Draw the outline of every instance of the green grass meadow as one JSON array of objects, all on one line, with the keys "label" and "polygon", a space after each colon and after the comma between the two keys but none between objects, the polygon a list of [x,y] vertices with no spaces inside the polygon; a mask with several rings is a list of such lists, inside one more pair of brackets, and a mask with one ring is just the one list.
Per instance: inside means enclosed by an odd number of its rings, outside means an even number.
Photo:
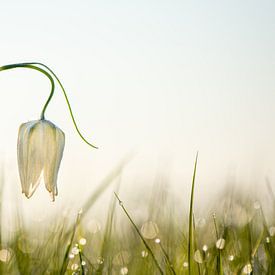
[{"label": "green grass meadow", "polygon": [[[270,185],[262,185],[267,188],[270,195],[263,204],[269,207],[262,207],[262,202],[253,198],[249,194],[240,194],[227,191],[221,196],[213,199],[213,209],[203,217],[196,214],[194,203],[198,187],[196,183],[196,159],[193,175],[190,175],[190,200],[188,209],[178,209],[173,200],[164,189],[156,192],[149,202],[138,197],[139,204],[146,207],[149,214],[142,217],[132,214],[133,208],[127,198],[120,196],[120,191],[123,187],[118,180],[124,168],[125,162],[118,165],[101,183],[90,195],[76,215],[62,213],[54,218],[51,224],[34,224],[31,228],[26,226],[19,206],[12,214],[15,230],[7,237],[1,237],[0,258],[0,274],[7,274],[116,274],[120,275],[133,274],[147,275],[156,274],[197,274],[201,275],[224,274],[275,274],[275,199]],[[109,201],[105,221],[102,225],[92,219],[93,207],[106,190],[112,188],[113,195]],[[5,204],[1,202],[1,213],[5,212]],[[5,220],[1,214],[1,233]],[[2,178],[1,189],[6,184]]]}]

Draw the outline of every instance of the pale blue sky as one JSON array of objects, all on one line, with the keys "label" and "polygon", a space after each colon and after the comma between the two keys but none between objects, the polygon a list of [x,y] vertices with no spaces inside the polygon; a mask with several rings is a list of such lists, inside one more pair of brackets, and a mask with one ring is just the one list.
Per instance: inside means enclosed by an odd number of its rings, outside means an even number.
[{"label": "pale blue sky", "polygon": [[[129,167],[127,188],[132,190],[131,182],[135,185],[157,173],[160,166],[163,173],[168,173],[176,188],[188,190],[196,151],[200,150],[200,157],[198,178],[201,196],[220,187],[220,183],[230,175],[247,182],[262,182],[266,175],[275,180],[275,131],[274,127],[275,107],[275,1],[198,1],[2,1],[0,11],[0,65],[24,61],[40,61],[50,66],[59,76],[67,89],[77,121],[85,136],[101,148],[97,151],[92,150],[80,141],[74,131],[62,93],[58,89],[45,116],[66,132],[66,146],[59,179],[60,200],[80,189],[91,188],[132,148],[139,154]],[[0,90],[1,94],[0,109],[2,129],[0,152],[10,167],[16,167],[16,148],[17,130],[21,122],[38,118],[43,104],[49,92],[48,82],[36,72],[18,70],[0,73]],[[19,181],[15,170],[14,179]]]}]

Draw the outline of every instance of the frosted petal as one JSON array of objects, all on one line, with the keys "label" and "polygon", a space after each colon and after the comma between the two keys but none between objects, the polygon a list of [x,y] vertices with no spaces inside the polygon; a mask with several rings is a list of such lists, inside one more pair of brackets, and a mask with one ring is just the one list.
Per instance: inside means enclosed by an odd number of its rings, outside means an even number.
[{"label": "frosted petal", "polygon": [[46,135],[44,145],[45,155],[44,176],[44,180],[46,189],[50,192],[53,202],[57,193],[57,178],[58,172],[63,154],[64,147],[65,141],[65,135],[60,129],[50,122],[44,120],[44,128],[45,126],[44,132]]},{"label": "frosted petal", "polygon": [[29,199],[37,187],[39,183],[39,177],[41,173],[42,169],[42,164],[39,155],[39,145],[36,144],[39,139],[39,135],[37,138],[37,133],[35,130],[38,121],[31,121],[21,125],[19,129],[18,142],[18,163],[20,179],[21,181],[22,191]]},{"label": "frosted petal", "polygon": [[43,138],[44,134],[43,131],[43,127],[41,127],[40,122],[38,122],[28,128],[28,136],[26,136],[27,151],[27,155],[25,160],[27,188],[25,194],[28,198],[31,197],[34,192],[38,186],[40,182],[41,178],[40,177],[43,170],[44,161],[43,156]]},{"label": "frosted petal", "polygon": [[26,173],[24,168],[24,164],[23,160],[25,159],[24,154],[24,140],[25,142],[24,135],[25,131],[28,126],[28,123],[25,123],[20,126],[18,134],[17,149],[17,155],[18,167],[21,184],[22,189],[22,193],[25,193],[26,189]]}]

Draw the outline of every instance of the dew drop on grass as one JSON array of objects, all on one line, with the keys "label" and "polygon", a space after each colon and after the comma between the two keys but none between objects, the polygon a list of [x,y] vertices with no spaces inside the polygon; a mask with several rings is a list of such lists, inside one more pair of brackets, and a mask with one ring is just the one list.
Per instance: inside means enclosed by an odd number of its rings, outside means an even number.
[{"label": "dew drop on grass", "polygon": [[266,237],[266,243],[270,243],[270,238],[268,237]]},{"label": "dew drop on grass", "polygon": [[78,212],[78,215],[82,215],[83,211],[83,209],[81,207]]},{"label": "dew drop on grass", "polygon": [[141,252],[141,256],[144,258],[146,258],[148,256],[148,252],[144,250]]},{"label": "dew drop on grass", "polygon": [[83,246],[86,245],[87,242],[85,238],[80,238],[79,240],[79,244]]},{"label": "dew drop on grass", "polygon": [[74,257],[74,254],[70,253],[68,257],[71,259],[75,258]]},{"label": "dew drop on grass", "polygon": [[261,205],[259,201],[255,201],[253,205],[254,209],[258,210],[259,208],[260,210]]},{"label": "dew drop on grass", "polygon": [[104,259],[101,257],[100,256],[97,260],[97,263],[101,265],[102,264],[104,263]]},{"label": "dew drop on grass", "polygon": [[208,249],[208,246],[207,245],[203,245],[202,249],[205,253]]},{"label": "dew drop on grass", "polygon": [[7,249],[1,249],[0,252],[0,261],[4,262],[8,262],[10,260],[11,256],[11,252]]},{"label": "dew drop on grass", "polygon": [[229,255],[228,258],[229,261],[233,261],[234,259],[234,255]]},{"label": "dew drop on grass", "polygon": [[250,264],[248,264],[243,267],[242,272],[244,274],[251,274],[253,270],[252,267],[252,265]]},{"label": "dew drop on grass", "polygon": [[84,262],[83,260],[81,263],[82,266],[85,266],[86,264],[85,260]]},{"label": "dew drop on grass", "polygon": [[159,233],[159,231],[158,227],[156,223],[152,221],[147,221],[149,222],[144,223],[141,228],[141,233],[144,238],[148,239],[152,239],[156,238],[158,233]]},{"label": "dew drop on grass", "polygon": [[77,270],[79,266],[77,265],[79,264],[75,263],[71,265],[71,270]]},{"label": "dew drop on grass", "polygon": [[197,222],[197,227],[199,228],[203,228],[206,224],[206,220],[203,218],[199,218]]},{"label": "dew drop on grass", "polygon": [[188,266],[188,262],[184,262],[183,265],[184,268],[187,268]]},{"label": "dew drop on grass", "polygon": [[201,264],[202,262],[203,264],[203,257],[200,250],[196,250],[194,254],[194,259],[196,262]]},{"label": "dew drop on grass", "polygon": [[122,267],[120,270],[120,274],[123,275],[129,274],[128,273],[128,268],[126,267]]},{"label": "dew drop on grass", "polygon": [[155,238],[155,243],[158,244],[162,241],[158,238],[156,240]]},{"label": "dew drop on grass", "polygon": [[220,250],[224,249],[225,245],[225,240],[223,238],[219,238],[221,239],[218,239],[216,243],[216,248],[218,249],[222,249]]},{"label": "dew drop on grass", "polygon": [[131,254],[127,251],[125,250],[123,250],[121,251],[114,256],[113,261],[112,260],[113,265],[122,266],[129,263],[131,258]]},{"label": "dew drop on grass", "polygon": [[71,251],[72,254],[77,255],[79,253],[79,249],[77,247],[73,247]]}]

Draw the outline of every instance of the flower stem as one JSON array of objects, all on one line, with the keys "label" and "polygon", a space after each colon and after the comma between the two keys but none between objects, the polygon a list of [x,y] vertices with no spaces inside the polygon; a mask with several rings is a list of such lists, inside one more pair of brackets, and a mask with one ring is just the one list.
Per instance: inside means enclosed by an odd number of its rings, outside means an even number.
[{"label": "flower stem", "polygon": [[[85,143],[94,148],[98,149],[99,148],[95,146],[85,139],[83,135],[81,133],[79,129],[75,120],[69,100],[66,92],[61,82],[55,73],[47,66],[42,63],[36,62],[26,62],[28,63],[9,64],[11,65],[0,66],[0,71],[16,68],[28,68],[36,70],[42,73],[46,76],[47,76],[51,83],[51,92],[42,110],[41,115],[41,120],[45,120],[45,112],[47,108],[49,103],[51,100],[54,93],[55,86],[53,77],[54,77],[60,86],[62,90],[65,97],[66,102],[69,109],[70,115],[72,119],[75,128],[80,137]],[[37,66],[41,66],[48,70],[49,72],[39,67]]]},{"label": "flower stem", "polygon": [[51,91],[49,96],[42,110],[40,118],[43,120],[45,119],[45,112],[47,108],[49,103],[51,100],[54,93],[55,86],[53,78],[48,72],[43,69],[33,65],[29,63],[19,63],[17,64],[13,64],[2,66],[0,67],[0,71],[2,71],[17,68],[27,68],[36,70],[42,73],[50,80],[51,84]]},{"label": "flower stem", "polygon": [[70,114],[71,117],[76,130],[82,140],[87,144],[92,147],[96,149],[98,149],[99,148],[93,145],[85,139],[83,135],[81,133],[78,127],[73,114],[71,106],[69,102],[69,100],[66,92],[65,89],[60,80],[57,76],[49,67],[42,63],[38,62],[34,62],[32,63],[25,63],[28,64],[37,65],[42,66],[48,70],[54,77],[60,86],[62,90],[68,107]]}]

